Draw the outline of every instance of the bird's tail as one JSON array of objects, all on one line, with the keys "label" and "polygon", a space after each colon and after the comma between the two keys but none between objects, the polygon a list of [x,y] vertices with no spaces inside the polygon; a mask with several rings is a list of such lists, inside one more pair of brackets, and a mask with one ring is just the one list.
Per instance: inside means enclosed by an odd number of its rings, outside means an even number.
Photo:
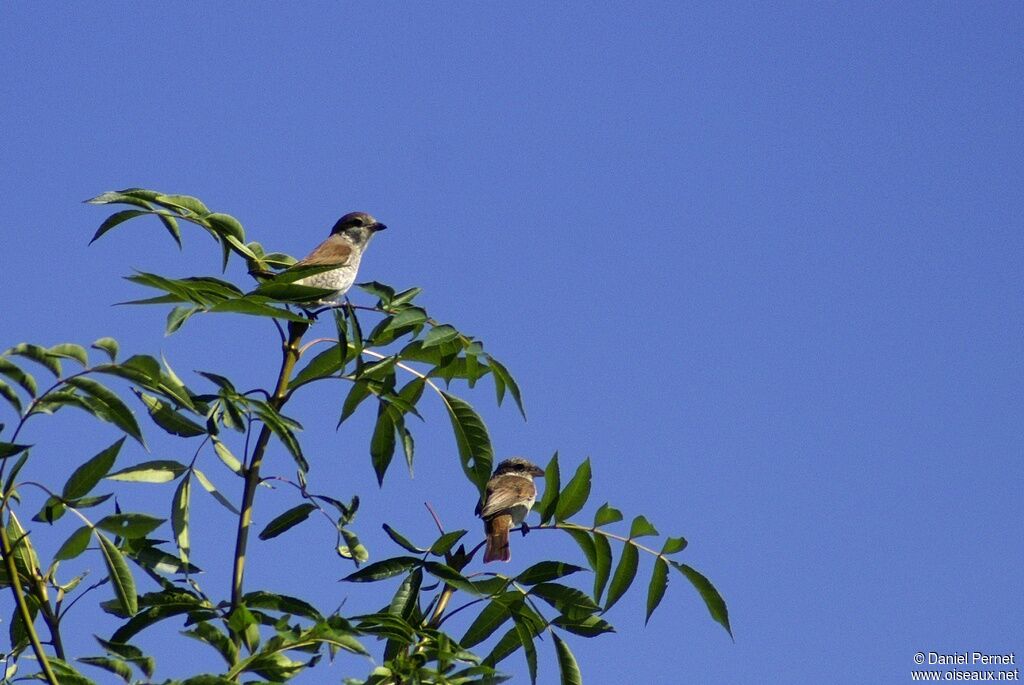
[{"label": "bird's tail", "polygon": [[483,559],[485,563],[497,560],[508,562],[511,558],[509,540],[509,533],[512,523],[512,517],[507,514],[492,517],[485,521],[486,545]]}]

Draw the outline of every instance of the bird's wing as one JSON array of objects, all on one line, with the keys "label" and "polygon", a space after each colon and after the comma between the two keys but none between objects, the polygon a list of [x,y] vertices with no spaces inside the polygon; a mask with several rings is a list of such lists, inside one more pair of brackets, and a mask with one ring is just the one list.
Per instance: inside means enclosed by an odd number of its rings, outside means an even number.
[{"label": "bird's wing", "polygon": [[297,262],[294,266],[310,266],[331,265],[344,266],[349,260],[352,254],[352,245],[339,237],[331,236],[311,252],[308,256]]},{"label": "bird's wing", "polygon": [[527,502],[536,495],[536,488],[532,480],[514,475],[503,475],[491,478],[487,485],[484,504],[479,515],[484,519]]}]

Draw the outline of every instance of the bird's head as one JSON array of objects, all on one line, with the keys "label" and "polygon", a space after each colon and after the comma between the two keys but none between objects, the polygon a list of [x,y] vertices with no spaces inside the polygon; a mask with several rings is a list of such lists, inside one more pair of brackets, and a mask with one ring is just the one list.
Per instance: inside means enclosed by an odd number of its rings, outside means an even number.
[{"label": "bird's head", "polygon": [[544,476],[544,470],[526,459],[519,457],[512,457],[499,463],[495,470],[494,475],[515,474],[529,477]]},{"label": "bird's head", "polygon": [[365,246],[376,232],[386,229],[386,225],[377,221],[373,216],[363,212],[351,212],[340,218],[331,230],[331,235],[341,235],[348,239],[352,244],[359,246]]}]

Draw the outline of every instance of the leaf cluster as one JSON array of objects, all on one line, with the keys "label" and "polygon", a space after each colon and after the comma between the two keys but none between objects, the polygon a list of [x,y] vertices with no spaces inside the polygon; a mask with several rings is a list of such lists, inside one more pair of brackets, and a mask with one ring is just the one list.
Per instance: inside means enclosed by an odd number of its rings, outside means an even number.
[{"label": "leaf cluster", "polygon": [[[507,679],[498,664],[520,650],[532,683],[538,681],[540,643],[550,640],[561,683],[582,683],[581,669],[568,644],[571,639],[594,638],[614,630],[605,615],[634,585],[643,555],[653,559],[646,597],[646,621],[663,601],[672,567],[696,588],[713,619],[731,632],[725,603],[708,578],[674,557],[687,547],[683,537],[667,537],[658,549],[646,543],[659,533],[643,515],[633,518],[628,531],[615,531],[623,513],[606,503],[587,524],[574,520],[591,500],[591,463],[585,459],[563,487],[557,452],[545,468],[544,496],[534,505],[537,535],[558,531],[575,541],[585,566],[555,557],[511,575],[476,567],[481,544],[472,544],[467,530],[443,531],[428,545],[417,545],[385,522],[384,531],[403,553],[375,561],[354,527],[361,499],[321,492],[302,446],[303,424],[283,410],[296,393],[317,392],[325,381],[349,386],[337,408],[337,428],[367,404],[376,414],[366,453],[381,487],[399,449],[411,473],[415,454],[412,420],[422,421],[421,402],[435,401],[445,408],[461,472],[483,494],[496,454],[482,416],[452,385],[473,389],[489,376],[498,406],[509,396],[525,419],[521,392],[511,373],[475,338],[431,316],[419,301],[420,288],[397,289],[375,281],[359,285],[374,305],[324,304],[328,292],[296,283],[322,267],[296,267],[294,258],[247,241],[241,224],[230,215],[211,211],[197,198],[135,188],[101,194],[89,203],[126,205],[103,221],[92,240],[133,219],[153,215],[180,247],[182,222],[198,226],[218,242],[224,267],[232,254],[242,258],[256,283],[246,287],[209,275],[176,278],[138,271],[127,279],[161,294],[130,303],[170,306],[165,332],[174,333],[193,315],[241,314],[271,321],[279,337],[282,361],[275,383],[243,392],[234,380],[212,371],[197,371],[187,384],[163,357],[138,354],[122,358],[118,341],[104,337],[89,345],[20,343],[0,353],[0,397],[13,418],[0,424],[0,585],[17,603],[8,627],[8,665],[0,684],[31,676],[53,683],[91,683],[79,665],[102,670],[128,683],[153,682],[156,661],[132,643],[140,633],[169,620],[183,623],[183,635],[217,652],[224,670],[176,681],[182,685],[288,681],[300,673],[341,656],[377,657],[366,676],[345,679],[352,685],[398,685],[402,683],[497,683]],[[245,589],[246,548],[256,492],[280,485],[296,499],[256,534],[265,544],[284,544],[278,538],[310,519],[326,522],[335,553],[356,566],[343,580],[358,586],[392,580],[400,582],[387,605],[372,613],[353,615],[321,611],[312,600],[270,589]],[[112,443],[92,450],[54,484],[25,479],[22,471],[33,454],[48,458],[54,447],[25,440],[27,424],[70,408],[82,411],[120,434]],[[209,591],[200,585],[192,548],[191,502],[195,484],[221,505],[236,537],[230,592]],[[76,602],[102,587],[109,593],[99,606],[120,621],[112,635],[96,638],[101,654],[68,659],[60,635]],[[27,489],[42,497],[31,522],[65,532],[51,560],[44,565],[17,513]],[[162,488],[170,495],[147,511],[123,511],[114,496],[125,488]],[[192,457],[170,459],[136,458],[128,453],[147,448],[146,434],[152,427]],[[272,440],[289,459],[292,472],[268,475],[263,458]],[[239,501],[226,496],[210,477],[236,479],[243,493]],[[305,342],[306,333],[322,323],[328,334]],[[454,636],[455,615],[465,627]],[[68,578],[68,564],[82,571]],[[30,649],[35,661],[20,658]]]}]

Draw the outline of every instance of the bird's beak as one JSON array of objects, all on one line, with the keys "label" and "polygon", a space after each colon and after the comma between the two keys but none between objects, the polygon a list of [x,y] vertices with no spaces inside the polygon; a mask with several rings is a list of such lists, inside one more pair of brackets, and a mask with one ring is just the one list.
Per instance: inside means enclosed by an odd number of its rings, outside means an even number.
[{"label": "bird's beak", "polygon": [[378,232],[387,229],[387,225],[377,222],[379,223],[372,224],[369,228],[374,232]]},{"label": "bird's beak", "polygon": [[544,476],[546,472],[542,468],[535,466],[530,470],[531,475],[536,476]]}]

